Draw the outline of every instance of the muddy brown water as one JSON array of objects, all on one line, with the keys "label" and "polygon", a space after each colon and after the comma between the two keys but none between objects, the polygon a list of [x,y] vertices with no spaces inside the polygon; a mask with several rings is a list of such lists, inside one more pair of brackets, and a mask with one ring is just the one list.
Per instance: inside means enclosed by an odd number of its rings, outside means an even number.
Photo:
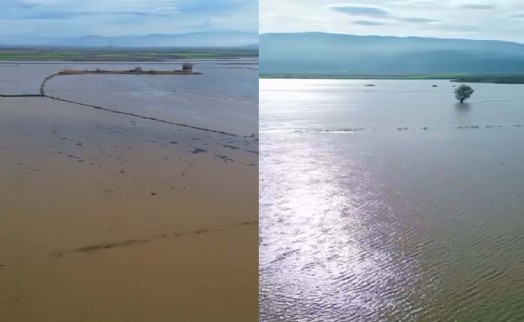
[{"label": "muddy brown water", "polygon": [[43,98],[0,98],[0,317],[0,321],[240,321],[256,320],[258,315],[257,279],[258,201],[258,143],[256,139],[231,136],[158,122]]}]

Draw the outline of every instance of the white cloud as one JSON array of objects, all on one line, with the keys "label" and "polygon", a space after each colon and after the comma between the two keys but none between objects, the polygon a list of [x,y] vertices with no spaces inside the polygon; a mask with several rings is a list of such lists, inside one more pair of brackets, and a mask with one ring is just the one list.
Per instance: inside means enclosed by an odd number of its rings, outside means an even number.
[{"label": "white cloud", "polygon": [[314,31],[368,35],[413,36],[420,36],[450,38],[495,39],[524,42],[524,19],[513,15],[517,12],[524,12],[524,1],[518,0],[497,0],[487,1],[459,0],[335,0],[260,0],[260,29],[261,33],[276,32],[299,32]]},{"label": "white cloud", "polygon": [[167,34],[220,30],[258,32],[258,2],[254,0],[91,0],[87,1],[67,0],[0,0],[0,24],[11,28],[0,28],[0,35],[10,35],[14,32],[21,34],[39,34],[49,36],[74,36],[86,34],[96,34],[108,36],[138,34],[162,33]]}]

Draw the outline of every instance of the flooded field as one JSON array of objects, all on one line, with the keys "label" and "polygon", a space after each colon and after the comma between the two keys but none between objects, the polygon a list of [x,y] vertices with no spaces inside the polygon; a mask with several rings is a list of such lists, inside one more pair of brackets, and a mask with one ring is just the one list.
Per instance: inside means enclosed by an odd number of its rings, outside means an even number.
[{"label": "flooded field", "polygon": [[[229,60],[189,61],[195,64],[195,70],[203,75],[72,75],[56,77],[47,82],[45,88],[46,95],[80,103],[99,106],[119,111],[159,118],[174,122],[229,132],[241,135],[249,135],[257,133],[258,121],[258,83],[254,80],[258,79],[258,61],[249,57]],[[117,63],[1,63],[2,73],[0,77],[0,94],[39,94],[41,84],[45,77],[67,69],[88,70],[128,70],[139,67],[145,70],[155,70],[159,71],[180,69],[182,62],[149,63],[145,62]]]},{"label": "flooded field", "polygon": [[[20,98],[0,98],[0,254],[0,321],[172,321],[176,319],[191,321],[245,321],[257,318],[258,139],[249,135],[257,132],[256,122],[237,129],[238,119],[257,120],[256,95],[258,79],[242,69],[231,69],[218,63],[202,62],[202,72],[207,73],[200,84],[194,76],[171,76],[158,80],[153,77],[112,75],[102,79],[91,79],[91,75],[56,78],[49,82],[49,93],[72,100],[80,100],[83,105],[42,97]],[[43,78],[71,64],[0,64],[0,94],[36,93]],[[222,110],[222,122],[212,123],[206,117],[206,110],[211,107]],[[196,100],[178,97],[177,90],[192,91]],[[227,83],[238,81],[236,93]],[[85,104],[99,104],[106,109],[91,108]],[[224,82],[212,82],[221,76]],[[203,66],[209,63],[209,73]]]},{"label": "flooded field", "polygon": [[514,145],[524,133],[524,96],[521,85],[471,84],[477,90],[467,105],[457,105],[453,95],[453,83],[445,81],[303,80],[261,80],[260,256],[260,299],[261,321],[487,321],[521,321],[524,317],[522,305],[524,284],[521,274],[524,260],[522,231],[524,227],[524,152]]}]

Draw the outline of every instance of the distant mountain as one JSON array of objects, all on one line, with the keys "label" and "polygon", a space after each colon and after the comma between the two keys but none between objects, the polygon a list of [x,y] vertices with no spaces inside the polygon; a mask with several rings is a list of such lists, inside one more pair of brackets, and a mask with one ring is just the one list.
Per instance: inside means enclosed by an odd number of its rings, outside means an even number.
[{"label": "distant mountain", "polygon": [[0,36],[0,46],[50,46],[73,47],[180,47],[235,47],[246,46],[258,43],[258,33],[253,33],[223,31],[219,32],[208,32],[177,34],[155,34],[140,36],[123,36],[109,37],[94,35],[88,35],[77,37],[47,37],[27,35]]},{"label": "distant mountain", "polygon": [[406,37],[359,36],[342,34],[316,33],[289,33],[287,34],[263,34],[260,38],[260,70],[262,74],[342,75],[346,74],[359,75],[390,75],[468,73],[524,73],[524,45],[510,42]]}]

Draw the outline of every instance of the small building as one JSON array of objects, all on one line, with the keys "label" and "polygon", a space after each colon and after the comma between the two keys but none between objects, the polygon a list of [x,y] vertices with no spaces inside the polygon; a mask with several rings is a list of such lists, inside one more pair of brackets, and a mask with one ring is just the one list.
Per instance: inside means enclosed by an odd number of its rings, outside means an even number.
[{"label": "small building", "polygon": [[194,64],[190,63],[184,63],[182,66],[182,71],[190,73],[190,72],[194,72],[193,71]]},{"label": "small building", "polygon": [[131,71],[136,72],[142,72],[143,71],[141,67],[136,67]]}]

